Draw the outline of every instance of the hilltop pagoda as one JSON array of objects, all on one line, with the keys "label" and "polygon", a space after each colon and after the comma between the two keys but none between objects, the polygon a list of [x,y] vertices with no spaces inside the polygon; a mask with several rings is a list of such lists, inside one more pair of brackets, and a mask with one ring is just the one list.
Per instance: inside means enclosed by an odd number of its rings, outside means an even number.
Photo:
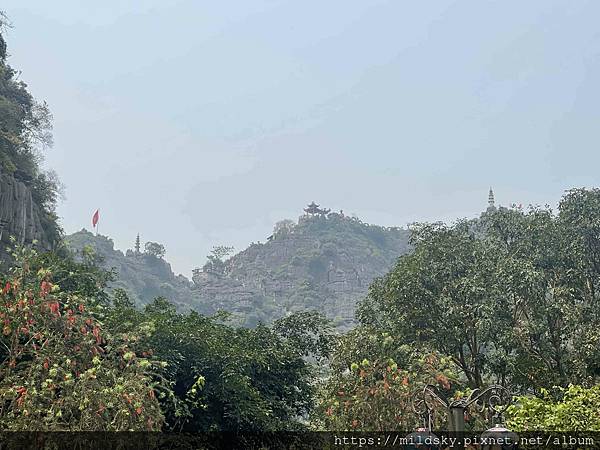
[{"label": "hilltop pagoda", "polygon": [[495,202],[495,198],[494,193],[491,187],[490,188],[488,196],[488,206],[487,211],[493,211],[496,209]]},{"label": "hilltop pagoda", "polygon": [[312,216],[324,216],[328,214],[332,210],[328,209],[322,209],[318,207],[320,206],[313,201],[305,208],[304,207],[304,211],[307,215]]}]

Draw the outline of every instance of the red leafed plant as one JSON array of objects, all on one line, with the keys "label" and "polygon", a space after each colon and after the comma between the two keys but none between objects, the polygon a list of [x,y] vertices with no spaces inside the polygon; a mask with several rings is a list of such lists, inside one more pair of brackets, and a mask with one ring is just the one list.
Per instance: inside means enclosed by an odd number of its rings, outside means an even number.
[{"label": "red leafed plant", "polygon": [[[395,339],[387,333],[377,333],[372,330],[357,328],[345,336],[341,341],[333,363],[332,375],[322,387],[319,410],[313,419],[321,428],[329,430],[383,431],[400,430],[409,430],[423,425],[423,415],[415,409],[415,398],[425,385],[434,385],[450,394],[458,382],[455,366],[450,359],[434,352],[422,352],[397,343]],[[432,425],[442,425],[444,418],[444,412],[433,411]]]},{"label": "red leafed plant", "polygon": [[119,336],[103,329],[97,304],[94,300],[70,291],[65,293],[53,279],[52,267],[40,267],[36,262],[36,252],[26,249],[17,249],[13,255],[16,262],[7,279],[2,280],[0,296],[0,319],[2,326],[0,353],[0,429],[9,430],[160,430],[163,419],[157,400],[146,393],[153,388],[150,371],[155,363],[143,358],[123,358],[124,354],[135,354]]}]

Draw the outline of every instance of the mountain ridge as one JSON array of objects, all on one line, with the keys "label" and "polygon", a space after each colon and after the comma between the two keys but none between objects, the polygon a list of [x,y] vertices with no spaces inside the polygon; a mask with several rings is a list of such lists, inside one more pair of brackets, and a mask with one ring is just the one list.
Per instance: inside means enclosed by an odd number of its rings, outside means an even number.
[{"label": "mountain ridge", "polygon": [[387,273],[397,258],[409,250],[409,230],[396,227],[383,227],[362,222],[357,218],[319,208],[313,202],[297,221],[284,220],[277,223],[272,235],[263,243],[252,243],[245,249],[228,258],[211,256],[203,268],[195,270],[191,280],[173,273],[170,264],[162,258],[132,250],[122,251],[114,249],[114,242],[105,236],[96,236],[85,229],[66,237],[67,244],[77,255],[90,245],[107,267],[114,267],[118,277],[111,289],[123,288],[137,304],[145,304],[159,296],[167,298],[183,310],[192,309],[204,314],[213,314],[220,310],[229,311],[235,324],[253,327],[259,322],[268,322],[298,310],[312,309],[321,311],[341,328],[352,327],[356,302],[365,295],[372,280]]}]

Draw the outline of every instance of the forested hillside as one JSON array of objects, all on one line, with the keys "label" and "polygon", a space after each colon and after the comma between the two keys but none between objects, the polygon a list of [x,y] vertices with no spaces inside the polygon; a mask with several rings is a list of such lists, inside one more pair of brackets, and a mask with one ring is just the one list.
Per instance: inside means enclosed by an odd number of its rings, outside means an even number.
[{"label": "forested hillside", "polygon": [[[28,91],[25,83],[19,80],[18,72],[7,63],[7,45],[0,33],[0,261],[9,259],[4,247],[10,243],[11,236],[21,243],[35,244],[40,248],[49,249],[58,243],[61,233],[55,213],[55,208],[59,193],[59,183],[55,173],[41,169],[42,151],[52,145],[51,125],[51,115],[46,104],[37,102]],[[4,24],[4,18],[0,15],[0,29]]]},{"label": "forested hillside", "polygon": [[129,250],[125,253],[115,249],[113,241],[108,237],[101,235],[96,235],[84,229],[78,232],[66,236],[65,241],[67,247],[78,261],[83,261],[89,258],[99,266],[115,272],[115,279],[109,284],[109,291],[113,292],[117,289],[123,289],[134,303],[140,306],[150,303],[157,297],[167,298],[177,306],[179,310],[187,310],[194,304],[193,295],[191,288],[192,284],[185,276],[177,276],[172,272],[171,267],[161,256],[149,252]]},{"label": "forested hillside", "polygon": [[399,256],[408,250],[408,231],[397,228],[387,228],[366,224],[357,219],[330,212],[326,213],[304,214],[297,223],[289,220],[283,221],[276,225],[273,234],[266,243],[256,243],[219,265],[209,264],[194,273],[195,292],[201,309],[208,313],[223,309],[240,313],[246,325],[250,325],[295,311],[310,309],[321,311],[338,326],[347,327],[352,324],[356,303],[367,293],[370,282],[376,277],[385,274]]}]

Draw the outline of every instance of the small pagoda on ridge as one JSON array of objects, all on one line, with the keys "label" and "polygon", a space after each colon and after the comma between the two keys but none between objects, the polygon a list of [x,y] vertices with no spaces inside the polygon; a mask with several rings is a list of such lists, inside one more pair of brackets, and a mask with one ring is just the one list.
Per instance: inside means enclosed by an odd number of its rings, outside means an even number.
[{"label": "small pagoda on ridge", "polygon": [[304,213],[305,211],[306,215],[314,217],[315,216],[325,216],[331,212],[331,210],[329,209],[322,209],[318,207],[320,206],[313,201],[305,208],[304,209]]}]

